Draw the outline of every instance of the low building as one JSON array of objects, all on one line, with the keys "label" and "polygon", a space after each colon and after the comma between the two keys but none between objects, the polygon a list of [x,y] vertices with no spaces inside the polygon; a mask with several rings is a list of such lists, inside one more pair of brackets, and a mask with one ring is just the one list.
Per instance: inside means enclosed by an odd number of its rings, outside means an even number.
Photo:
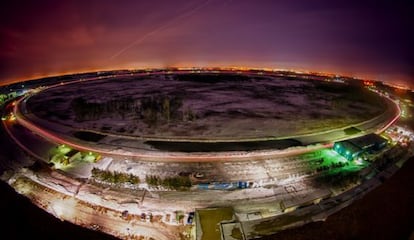
[{"label": "low building", "polygon": [[353,160],[359,156],[364,153],[371,153],[380,150],[386,146],[388,142],[388,140],[375,133],[372,133],[359,137],[345,140],[334,143],[333,149],[348,160]]},{"label": "low building", "polygon": [[344,157],[348,160],[352,160],[354,159],[363,152],[363,150],[357,146],[347,140],[343,141],[342,141],[334,143],[334,150],[338,153]]}]

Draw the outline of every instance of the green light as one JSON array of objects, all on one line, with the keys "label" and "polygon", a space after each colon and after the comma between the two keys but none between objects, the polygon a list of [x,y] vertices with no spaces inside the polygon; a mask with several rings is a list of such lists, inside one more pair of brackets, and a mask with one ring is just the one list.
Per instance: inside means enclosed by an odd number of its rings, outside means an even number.
[{"label": "green light", "polygon": [[336,153],[335,151],[327,151],[327,155],[331,157],[332,157],[336,156],[335,152]]},{"label": "green light", "polygon": [[69,147],[65,145],[61,145],[59,146],[58,146],[57,150],[62,154],[66,154],[70,152],[72,149]]},{"label": "green light", "polygon": [[90,151],[86,156],[83,157],[83,161],[89,162],[93,163],[91,162],[95,162],[96,158]]}]

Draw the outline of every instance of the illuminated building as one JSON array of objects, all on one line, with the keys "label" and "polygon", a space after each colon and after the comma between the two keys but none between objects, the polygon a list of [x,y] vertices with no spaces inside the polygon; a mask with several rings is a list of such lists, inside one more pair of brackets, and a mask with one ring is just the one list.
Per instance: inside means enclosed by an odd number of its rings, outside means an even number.
[{"label": "illuminated building", "polygon": [[344,157],[348,160],[353,160],[357,157],[364,153],[368,153],[379,150],[386,146],[388,140],[376,134],[372,133],[371,134],[365,135],[361,137],[354,138],[341,141],[335,142],[333,147],[335,151]]}]

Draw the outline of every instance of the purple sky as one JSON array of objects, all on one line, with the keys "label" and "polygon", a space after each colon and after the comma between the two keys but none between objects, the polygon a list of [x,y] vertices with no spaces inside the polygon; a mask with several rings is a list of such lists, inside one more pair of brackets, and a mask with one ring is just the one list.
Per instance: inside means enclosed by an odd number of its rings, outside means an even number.
[{"label": "purple sky", "polygon": [[398,83],[407,83],[414,87],[414,2],[409,0],[403,1],[340,1],[282,0],[257,1],[247,0],[196,0],[106,1],[102,0],[82,1],[24,1],[14,0],[2,4],[0,18],[0,84],[48,75],[104,69],[179,66],[241,66],[283,68],[329,72]]}]

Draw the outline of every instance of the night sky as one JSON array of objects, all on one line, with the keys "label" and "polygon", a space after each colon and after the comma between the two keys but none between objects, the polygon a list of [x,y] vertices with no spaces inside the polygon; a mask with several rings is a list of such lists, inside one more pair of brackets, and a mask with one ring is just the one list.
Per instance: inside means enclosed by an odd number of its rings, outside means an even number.
[{"label": "night sky", "polygon": [[84,1],[28,1],[14,0],[1,3],[0,14],[0,85],[21,80],[26,80],[42,76],[98,70],[128,68],[183,66],[233,66],[264,67],[329,72],[414,86],[414,1],[365,1],[257,0],[196,0],[104,1],[100,0]]}]

